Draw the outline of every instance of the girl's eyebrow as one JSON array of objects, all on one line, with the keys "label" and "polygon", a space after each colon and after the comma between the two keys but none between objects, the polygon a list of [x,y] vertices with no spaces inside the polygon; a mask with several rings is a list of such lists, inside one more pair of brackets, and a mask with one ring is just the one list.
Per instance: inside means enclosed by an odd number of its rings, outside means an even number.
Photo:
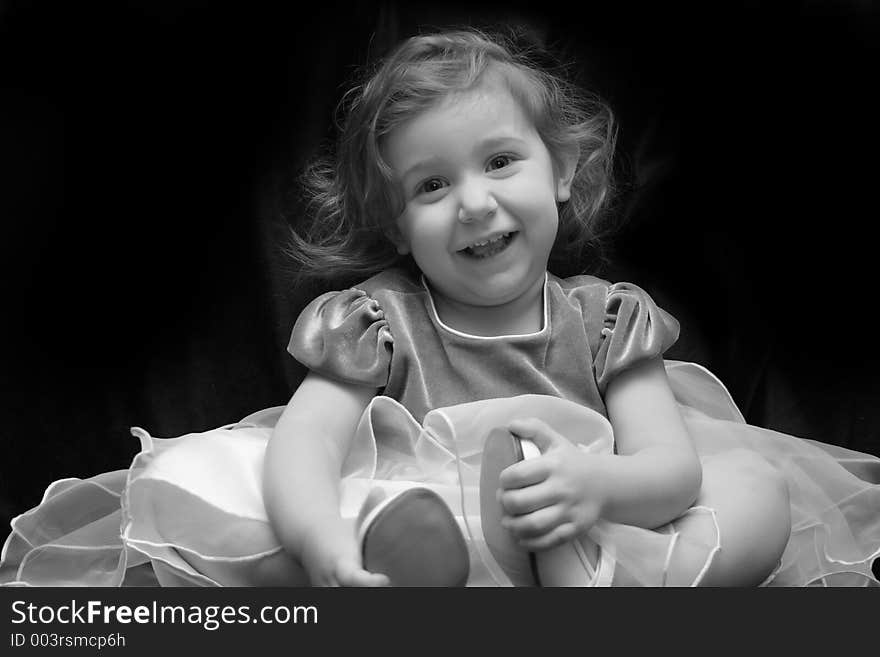
[{"label": "girl's eyebrow", "polygon": [[423,169],[434,167],[442,163],[443,159],[437,156],[432,156],[417,162],[411,166],[403,173],[402,178],[406,178]]},{"label": "girl's eyebrow", "polygon": [[[489,150],[506,146],[526,147],[528,143],[516,136],[494,136],[483,139],[476,142],[473,149],[475,151]],[[444,159],[438,156],[431,156],[415,163],[404,171],[402,178],[405,179],[423,169],[434,167],[443,163]]]},{"label": "girl's eyebrow", "polygon": [[502,135],[500,136],[494,136],[478,141],[475,145],[476,148],[481,149],[489,149],[512,145],[523,147],[527,146],[527,142],[517,137],[510,135]]}]

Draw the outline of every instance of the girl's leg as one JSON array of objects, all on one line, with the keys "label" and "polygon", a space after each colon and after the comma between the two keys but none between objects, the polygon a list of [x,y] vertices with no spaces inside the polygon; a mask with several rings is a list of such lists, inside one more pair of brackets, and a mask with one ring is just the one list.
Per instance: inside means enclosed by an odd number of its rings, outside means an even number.
[{"label": "girl's leg", "polygon": [[[701,582],[702,586],[756,586],[762,583],[776,567],[788,541],[791,527],[788,488],[778,471],[759,455],[747,450],[735,450],[706,459],[703,464],[703,485],[696,504],[715,509],[720,535],[721,548]],[[704,514],[690,514],[675,523],[684,538],[690,532],[700,535],[715,531],[714,522]],[[685,548],[677,557],[674,553],[670,565],[670,573],[692,570],[702,564],[688,563],[689,557]]]},{"label": "girl's leg", "polygon": [[[669,559],[667,581],[673,585],[690,585],[701,573],[709,553],[707,547],[715,544],[719,534],[721,548],[714,556],[708,569],[698,583],[702,586],[756,586],[763,583],[776,567],[788,541],[790,532],[790,510],[787,485],[773,466],[756,454],[747,450],[733,450],[704,460],[701,492],[694,506],[713,508],[716,514],[696,511],[686,514],[671,524],[680,535]],[[626,574],[621,572],[620,580],[614,583],[626,586]]]}]

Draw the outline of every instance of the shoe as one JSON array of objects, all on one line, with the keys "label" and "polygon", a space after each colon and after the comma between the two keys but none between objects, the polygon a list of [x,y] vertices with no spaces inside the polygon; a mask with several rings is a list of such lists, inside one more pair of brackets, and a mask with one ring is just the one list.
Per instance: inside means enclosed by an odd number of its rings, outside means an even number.
[{"label": "shoe", "polygon": [[481,465],[479,491],[481,524],[483,535],[490,552],[514,586],[533,586],[540,585],[535,554],[521,547],[512,534],[500,524],[505,511],[496,496],[499,486],[499,476],[503,470],[524,459],[523,442],[533,445],[530,441],[522,441],[506,430],[496,429],[490,433],[485,441]]},{"label": "shoe", "polygon": [[384,574],[389,578],[391,586],[418,587],[457,587],[466,585],[469,574],[469,552],[463,536],[451,511],[439,495],[427,488],[411,488],[387,497],[381,489],[376,488],[370,492],[358,517],[358,536],[364,567],[367,571]]},{"label": "shoe", "polygon": [[531,440],[521,439],[504,429],[496,429],[489,434],[484,447],[480,478],[481,523],[483,534],[490,552],[515,586],[539,586],[550,587],[573,586],[578,587],[610,584],[610,576],[613,572],[613,563],[601,551],[598,545],[587,539],[574,540],[562,545],[536,553],[523,549],[511,533],[502,526],[503,508],[496,495],[500,473],[508,467],[524,459],[540,456],[540,451]]}]

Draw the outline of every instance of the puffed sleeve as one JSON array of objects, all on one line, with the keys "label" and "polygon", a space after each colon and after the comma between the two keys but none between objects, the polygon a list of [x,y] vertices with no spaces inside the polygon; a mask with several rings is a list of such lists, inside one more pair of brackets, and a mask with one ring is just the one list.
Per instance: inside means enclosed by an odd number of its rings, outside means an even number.
[{"label": "puffed sleeve", "polygon": [[384,314],[377,301],[361,290],[351,289],[323,294],[310,303],[301,313],[294,326],[288,348],[290,354],[309,369],[342,381],[381,388],[387,385],[393,345],[393,338]]},{"label": "puffed sleeve", "polygon": [[600,393],[604,395],[608,384],[618,373],[643,360],[661,355],[677,341],[679,333],[679,323],[674,317],[657,306],[649,294],[637,286],[629,283],[617,283],[609,286],[605,302],[605,316],[602,336],[594,362],[597,383]]}]

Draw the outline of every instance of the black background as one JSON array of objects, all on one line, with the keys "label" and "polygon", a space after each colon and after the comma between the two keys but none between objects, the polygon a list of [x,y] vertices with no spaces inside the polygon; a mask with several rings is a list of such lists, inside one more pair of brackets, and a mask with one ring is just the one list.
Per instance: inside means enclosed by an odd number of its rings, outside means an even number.
[{"label": "black background", "polygon": [[292,323],[302,306],[320,290],[291,288],[290,268],[278,248],[286,221],[296,221],[296,204],[288,201],[291,178],[332,132],[331,112],[355,66],[422,26],[503,21],[524,22],[579,63],[580,78],[609,100],[620,118],[620,161],[632,184],[619,205],[626,216],[606,278],[637,282],[683,322],[682,340],[668,356],[696,360],[719,374],[752,423],[880,455],[876,328],[875,222],[877,21],[865,2],[712,3],[712,9],[662,9],[636,3],[475,4],[366,2],[294,8],[293,3],[87,2],[0,2],[0,186],[2,318],[0,322],[0,522],[36,504],[51,480],[126,467],[138,447],[127,428],[136,424],[159,436],[179,435],[235,421],[256,409],[285,403],[304,372],[284,351]]}]

